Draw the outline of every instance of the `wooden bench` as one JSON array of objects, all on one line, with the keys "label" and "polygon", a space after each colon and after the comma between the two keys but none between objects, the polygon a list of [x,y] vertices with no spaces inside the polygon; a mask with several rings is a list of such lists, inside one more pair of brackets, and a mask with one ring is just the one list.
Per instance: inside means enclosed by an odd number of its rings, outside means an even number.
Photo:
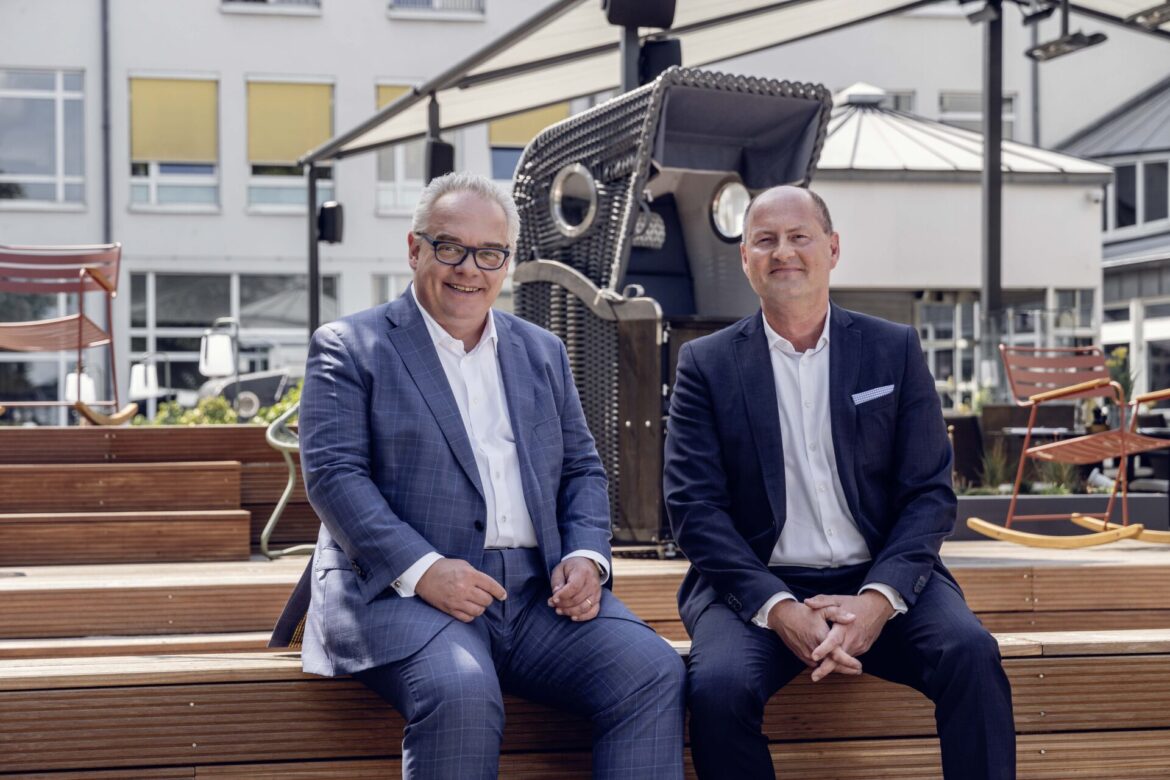
[{"label": "wooden bench", "polygon": [[[234,508],[251,512],[250,540],[253,550],[258,547],[260,534],[285,486],[288,471],[281,456],[265,442],[265,426],[256,424],[194,426],[150,426],[111,428],[48,427],[30,428],[0,428],[0,465],[84,464],[150,464],[182,459],[186,462],[233,461],[240,463],[240,502]],[[315,541],[319,522],[304,494],[302,484],[294,494],[271,543],[278,546]],[[73,504],[67,511],[82,511],[95,507]]]},{"label": "wooden bench", "polygon": [[[0,776],[37,772],[55,773],[38,777],[369,777],[398,773],[403,722],[392,709],[355,681],[304,676],[295,654],[214,654],[208,655],[0,661]],[[1013,686],[1021,779],[1055,780],[1073,777],[1164,778],[1170,755],[1170,631],[1027,634],[999,637]],[[791,776],[806,778],[937,778],[940,771],[931,704],[917,692],[872,678],[833,677],[814,685],[805,674],[777,694],[768,705],[764,728],[778,767]],[[502,764],[507,777],[588,777],[588,727],[581,718],[510,698]],[[685,656],[686,643],[675,644]]]},{"label": "wooden bench", "polygon": [[155,463],[106,463],[0,464],[0,493],[4,512],[0,516],[0,566],[57,565],[75,563],[246,560],[250,553],[250,513],[241,509],[241,465],[235,461],[210,461]]},{"label": "wooden bench", "polygon": [[[266,631],[271,629],[305,564],[302,558],[266,562],[66,567],[25,567],[0,570],[0,639]],[[1042,551],[991,541],[946,543],[942,553],[963,587],[970,605],[992,632],[1149,628],[1170,628],[1170,614],[1164,595],[1170,591],[1170,549],[1131,542],[1079,551]],[[662,635],[671,639],[686,639],[677,611],[675,594],[688,565],[684,562],[617,558],[614,562],[614,591]]]}]

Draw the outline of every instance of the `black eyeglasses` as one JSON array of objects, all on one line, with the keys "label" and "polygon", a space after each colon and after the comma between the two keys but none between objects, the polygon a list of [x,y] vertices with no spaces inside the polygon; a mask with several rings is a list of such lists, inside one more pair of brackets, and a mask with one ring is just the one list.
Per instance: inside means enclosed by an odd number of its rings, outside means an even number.
[{"label": "black eyeglasses", "polygon": [[466,259],[469,254],[473,255],[475,265],[482,270],[491,271],[500,269],[506,262],[510,254],[510,250],[493,247],[472,247],[450,241],[437,240],[425,233],[415,233],[432,245],[436,259],[443,264],[451,266],[458,266]]}]

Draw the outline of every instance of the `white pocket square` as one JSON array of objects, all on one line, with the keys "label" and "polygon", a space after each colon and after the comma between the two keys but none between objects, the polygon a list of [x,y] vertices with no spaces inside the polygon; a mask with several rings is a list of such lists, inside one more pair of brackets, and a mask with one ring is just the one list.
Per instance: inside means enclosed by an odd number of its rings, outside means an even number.
[{"label": "white pocket square", "polygon": [[853,394],[852,397],[855,406],[859,406],[865,403],[892,393],[895,386],[892,384],[878,387],[858,393]]}]

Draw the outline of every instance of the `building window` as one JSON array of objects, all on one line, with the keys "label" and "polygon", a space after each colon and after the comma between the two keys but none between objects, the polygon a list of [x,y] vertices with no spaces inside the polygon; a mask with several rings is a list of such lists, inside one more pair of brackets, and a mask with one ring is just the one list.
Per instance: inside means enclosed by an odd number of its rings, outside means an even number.
[{"label": "building window", "polygon": [[569,117],[569,104],[565,102],[529,111],[489,123],[489,140],[491,152],[492,177],[498,181],[511,183],[524,148],[538,134],[547,127]]},{"label": "building window", "polygon": [[[171,368],[171,386],[162,395],[176,397],[185,405],[195,405],[195,392],[207,379],[198,372],[200,340],[204,330],[218,317],[235,316],[240,322],[241,372],[289,367],[295,375],[301,372],[308,341],[307,327],[308,315],[307,276],[272,274],[189,274],[143,272],[130,274],[131,301],[130,360],[136,362],[148,351],[163,351]],[[321,277],[321,317],[326,322],[337,318],[339,311],[337,301],[338,278],[332,274]],[[148,399],[146,411],[151,416],[156,408],[156,399]]]},{"label": "building window", "polygon": [[260,7],[270,7],[276,9],[319,9],[321,0],[222,0],[222,7],[229,9],[239,7],[245,9]]},{"label": "building window", "polygon": [[140,208],[162,207],[171,210],[217,210],[219,201],[218,152],[218,84],[215,80],[135,77],[130,79],[131,207]]},{"label": "building window", "polygon": [[915,91],[911,90],[887,90],[885,96],[879,104],[881,108],[908,113],[913,113],[915,109]]},{"label": "building window", "polygon": [[81,71],[0,69],[0,200],[42,204],[83,204],[85,199],[84,186],[84,107],[83,76]]},{"label": "building window", "polygon": [[[0,351],[0,398],[15,401],[57,401],[61,399],[66,373],[73,370],[77,352],[31,353]],[[76,296],[63,294],[31,294],[0,292],[0,311],[4,312],[3,320],[10,322],[32,321],[64,316],[76,311]],[[17,425],[28,423],[43,425],[64,425],[68,423],[70,411],[65,408],[20,407],[8,409],[0,414],[0,425]],[[86,356],[86,373],[93,378],[99,387],[104,387],[106,364],[96,352]]]},{"label": "building window", "polygon": [[[942,92],[939,96],[939,120],[946,124],[981,133],[983,129],[983,98],[980,92]],[[1002,131],[1004,139],[1014,139],[1015,109],[1015,95],[1004,95],[1002,105]]]},{"label": "building window", "polygon": [[1143,223],[1165,220],[1168,216],[1168,207],[1170,203],[1168,199],[1168,191],[1170,167],[1167,161],[1147,161],[1142,164],[1144,189],[1143,202]]},{"label": "building window", "polygon": [[[250,169],[248,188],[248,203],[251,211],[258,213],[304,213],[307,203],[307,189],[304,174],[296,160],[332,137],[333,89],[332,84],[259,81],[249,81],[247,86],[248,102],[248,150]],[[318,169],[318,202],[334,199],[331,168],[324,166]]]},{"label": "building window", "polygon": [[[377,211],[384,214],[409,212],[415,205],[425,184],[425,140],[420,139],[382,148],[377,151]],[[376,86],[376,108],[380,110],[408,92],[410,86],[381,84]]]},{"label": "building window", "polygon": [[389,0],[388,7],[390,11],[426,11],[482,15],[484,11],[484,0]]},{"label": "building window", "polygon": [[1113,161],[1114,181],[1106,187],[1105,212],[1104,224],[1106,232],[1149,226],[1158,231],[1165,229],[1170,219],[1170,161],[1163,159]]}]

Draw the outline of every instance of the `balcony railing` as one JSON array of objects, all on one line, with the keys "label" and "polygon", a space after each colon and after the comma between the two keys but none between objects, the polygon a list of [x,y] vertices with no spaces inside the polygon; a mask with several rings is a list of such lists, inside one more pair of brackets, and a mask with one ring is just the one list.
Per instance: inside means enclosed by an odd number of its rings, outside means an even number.
[{"label": "balcony railing", "polygon": [[319,8],[320,4],[320,0],[222,0],[222,5],[233,6],[263,5],[281,7],[294,7]]}]

